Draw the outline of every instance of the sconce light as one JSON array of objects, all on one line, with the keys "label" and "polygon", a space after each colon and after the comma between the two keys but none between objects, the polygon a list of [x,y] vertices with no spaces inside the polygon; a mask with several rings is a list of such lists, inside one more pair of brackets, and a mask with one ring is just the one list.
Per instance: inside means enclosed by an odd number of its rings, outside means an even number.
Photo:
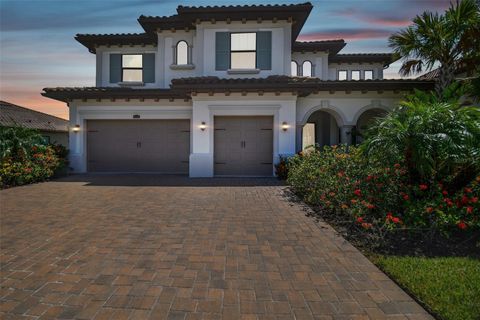
[{"label": "sconce light", "polygon": [[290,126],[286,123],[288,122],[283,121],[285,122],[282,122],[282,126],[281,127],[283,131],[287,131],[289,127]]},{"label": "sconce light", "polygon": [[199,130],[205,131],[206,127],[206,123],[203,121],[202,121],[199,127],[201,129]]},{"label": "sconce light", "polygon": [[80,131],[80,125],[76,124],[72,129],[73,132],[76,133]]}]

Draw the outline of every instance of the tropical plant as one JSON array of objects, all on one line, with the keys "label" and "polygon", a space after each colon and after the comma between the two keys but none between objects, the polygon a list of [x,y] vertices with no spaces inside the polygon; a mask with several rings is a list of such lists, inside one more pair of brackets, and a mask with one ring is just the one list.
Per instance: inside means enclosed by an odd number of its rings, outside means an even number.
[{"label": "tropical plant", "polygon": [[53,176],[58,169],[65,167],[67,163],[66,156],[68,152],[65,147],[52,145],[46,145],[42,137],[37,131],[19,127],[0,127],[0,185],[2,188],[26,184],[44,180]]},{"label": "tropical plant", "polygon": [[[420,233],[427,238],[432,238],[440,233],[446,235],[468,231],[478,232],[480,228],[480,176],[473,177],[465,187],[455,192],[448,191],[443,183],[433,182],[413,184],[409,183],[408,171],[403,162],[389,164],[381,160],[372,160],[357,147],[350,147],[347,152],[346,146],[324,147],[289,158],[288,165],[288,177],[287,181],[295,193],[307,203],[315,207],[328,220],[367,232],[372,235],[372,239],[383,239],[393,231],[398,229]],[[382,241],[377,241],[377,245],[382,245]]]},{"label": "tropical plant", "polygon": [[39,146],[45,144],[44,140],[40,134],[35,130],[19,127],[0,127],[0,155],[1,159],[8,157],[21,157],[30,153],[32,146]]},{"label": "tropical plant", "polygon": [[474,0],[462,0],[451,4],[450,8],[443,14],[433,13],[427,11],[415,17],[412,25],[392,35],[389,39],[389,45],[397,56],[403,59],[403,64],[400,70],[401,75],[411,75],[426,70],[430,70],[439,64],[439,76],[436,86],[436,92],[439,97],[442,91],[455,80],[455,71],[466,66],[474,67],[480,65],[480,21],[479,4]]},{"label": "tropical plant", "polygon": [[395,109],[383,119],[379,119],[370,129],[369,137],[362,146],[368,156],[390,163],[401,161],[405,161],[411,183],[416,183],[432,181],[444,181],[451,188],[460,189],[479,172],[480,156],[480,112],[478,108],[462,106],[452,98],[449,102],[440,102],[449,99],[436,97],[418,91],[410,96]]}]

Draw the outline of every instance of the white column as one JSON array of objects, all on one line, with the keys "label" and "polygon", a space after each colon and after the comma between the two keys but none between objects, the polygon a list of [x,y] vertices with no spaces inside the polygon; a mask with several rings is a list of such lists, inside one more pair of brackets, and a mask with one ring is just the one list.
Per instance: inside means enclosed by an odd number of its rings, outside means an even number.
[{"label": "white column", "polygon": [[352,143],[352,133],[353,125],[345,125],[341,127],[341,139],[340,143],[343,144],[351,145]]},{"label": "white column", "polygon": [[303,125],[300,124],[296,126],[296,152],[298,152],[302,151],[303,145]]},{"label": "white column", "polygon": [[[208,103],[201,101],[197,101],[193,98],[191,129],[191,152],[189,162],[189,171],[190,177],[213,177],[214,174],[213,169],[213,135],[214,133],[213,118],[210,114]],[[203,121],[206,126],[205,130],[201,130],[200,126]]]}]

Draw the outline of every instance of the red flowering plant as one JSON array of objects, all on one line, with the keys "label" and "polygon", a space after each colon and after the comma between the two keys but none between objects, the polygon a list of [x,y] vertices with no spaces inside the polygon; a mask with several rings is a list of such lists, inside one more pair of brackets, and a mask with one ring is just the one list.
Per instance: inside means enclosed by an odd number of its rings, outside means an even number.
[{"label": "red flowering plant", "polygon": [[0,130],[0,184],[3,188],[13,186],[42,181],[51,177],[54,173],[61,163],[53,146],[45,145],[42,138],[36,131],[22,128],[8,128],[2,127]]},{"label": "red flowering plant", "polygon": [[360,229],[383,237],[388,232],[398,229],[417,231],[435,234],[439,232],[448,234],[455,230],[460,231],[469,230],[480,227],[479,217],[480,195],[479,181],[474,181],[467,187],[458,192],[447,191],[442,184],[431,182],[411,184],[406,166],[400,161],[391,165],[387,165],[367,159],[358,148],[352,147],[347,150],[345,146],[333,146],[307,153],[300,157],[294,157],[289,160],[289,173],[287,181],[295,192],[302,197],[304,201],[338,220],[349,221]]}]

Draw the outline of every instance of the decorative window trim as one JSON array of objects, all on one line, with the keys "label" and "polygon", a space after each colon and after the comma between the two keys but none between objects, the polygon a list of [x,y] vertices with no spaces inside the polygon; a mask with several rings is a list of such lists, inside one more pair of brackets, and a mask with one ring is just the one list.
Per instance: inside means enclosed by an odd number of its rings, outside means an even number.
[{"label": "decorative window trim", "polygon": [[[292,76],[299,76],[299,65],[295,60],[291,60],[291,65],[290,63],[291,69],[290,73],[291,75]],[[294,75],[292,74],[293,64],[295,64],[296,68],[296,74]]]},{"label": "decorative window trim", "polygon": [[146,84],[142,81],[121,81],[123,82],[119,82],[118,85],[124,87],[139,86],[143,86]]},{"label": "decorative window trim", "polygon": [[[184,40],[179,40],[176,44],[172,46],[173,56],[173,62],[170,66],[171,69],[178,70],[183,70],[183,69],[187,70],[194,69],[195,65],[193,64],[192,59],[193,45],[189,44],[188,41]],[[187,45],[187,64],[178,64],[178,60],[177,62],[178,57],[177,52],[179,43],[180,43],[184,41]]]},{"label": "decorative window trim", "polygon": [[[301,72],[301,76],[308,77],[314,77],[314,64],[309,60],[304,60],[302,63],[300,68]],[[309,76],[305,76],[303,73],[304,66],[306,62],[310,63],[310,74]]]},{"label": "decorative window trim", "polygon": [[228,69],[227,72],[229,74],[256,74],[260,73],[261,70],[259,69]]}]

